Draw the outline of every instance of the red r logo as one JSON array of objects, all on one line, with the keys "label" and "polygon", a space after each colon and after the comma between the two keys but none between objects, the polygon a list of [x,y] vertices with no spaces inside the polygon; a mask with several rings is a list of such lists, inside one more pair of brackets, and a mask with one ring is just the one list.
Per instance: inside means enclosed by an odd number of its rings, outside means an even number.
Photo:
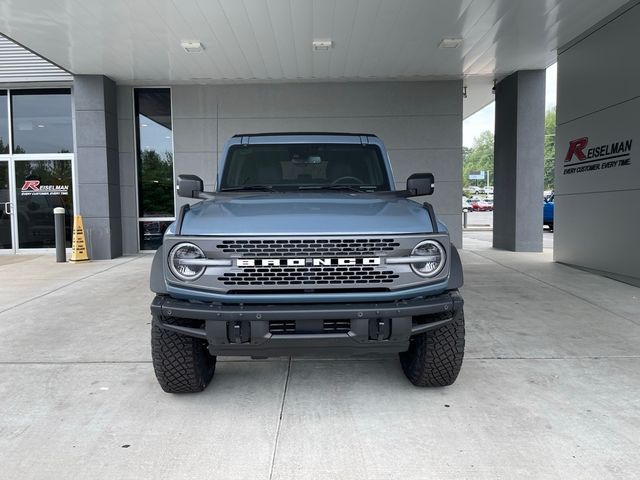
[{"label": "red r logo", "polygon": [[565,158],[565,162],[570,162],[575,154],[578,160],[584,160],[588,157],[583,153],[583,149],[587,146],[588,142],[588,137],[583,137],[578,139],[570,141],[569,149],[567,153]]},{"label": "red r logo", "polygon": [[24,191],[29,190],[38,191],[40,182],[39,180],[25,180],[24,185],[23,185],[21,190]]}]

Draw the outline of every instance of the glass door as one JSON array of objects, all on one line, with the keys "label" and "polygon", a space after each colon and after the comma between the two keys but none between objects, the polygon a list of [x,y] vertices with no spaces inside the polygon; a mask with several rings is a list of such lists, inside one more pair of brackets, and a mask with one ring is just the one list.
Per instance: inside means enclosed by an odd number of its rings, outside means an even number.
[{"label": "glass door", "polygon": [[0,253],[16,253],[29,252],[33,249],[55,249],[55,240],[53,208],[64,207],[66,212],[66,245],[70,248],[73,213],[72,176],[73,152],[73,137],[70,88],[47,89],[35,88],[0,90]]},{"label": "glass door", "polygon": [[65,159],[47,160],[15,160],[14,166],[15,174],[15,215],[17,222],[18,249],[45,248],[55,248],[55,237],[53,209],[62,206],[65,210],[66,246],[71,247],[71,235],[73,215],[71,161]]},{"label": "glass door", "polygon": [[5,252],[14,252],[13,234],[14,230],[13,225],[13,221],[14,205],[11,200],[10,174],[9,173],[9,161],[0,161],[0,251]]}]

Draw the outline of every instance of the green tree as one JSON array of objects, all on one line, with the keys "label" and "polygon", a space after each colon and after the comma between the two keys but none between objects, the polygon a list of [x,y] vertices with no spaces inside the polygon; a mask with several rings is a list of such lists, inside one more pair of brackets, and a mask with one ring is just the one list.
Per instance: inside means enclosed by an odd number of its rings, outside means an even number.
[{"label": "green tree", "polygon": [[141,204],[141,214],[145,216],[170,216],[174,215],[173,159],[171,152],[166,152],[162,155],[154,150],[142,150],[140,157],[139,177]]},{"label": "green tree", "polygon": [[484,131],[479,136],[474,139],[472,147],[463,149],[463,186],[467,187],[471,185],[486,186],[486,179],[478,181],[473,180],[469,180],[469,173],[477,171],[488,171],[491,179],[493,179],[494,165],[494,136],[492,132],[488,131]]},{"label": "green tree", "polygon": [[544,190],[553,190],[554,186],[555,153],[556,115],[556,111],[555,107],[546,112],[545,119],[545,127],[544,168]]}]

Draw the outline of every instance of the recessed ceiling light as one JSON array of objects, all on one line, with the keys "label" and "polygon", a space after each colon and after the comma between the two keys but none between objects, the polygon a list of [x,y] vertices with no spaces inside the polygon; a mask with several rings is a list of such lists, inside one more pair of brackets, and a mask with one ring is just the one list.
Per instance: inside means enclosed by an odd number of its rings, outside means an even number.
[{"label": "recessed ceiling light", "polygon": [[200,41],[195,40],[193,41],[182,41],[180,45],[187,53],[198,53],[202,51],[204,47]]},{"label": "recessed ceiling light", "polygon": [[140,127],[146,127],[149,125],[144,123],[140,125],[142,126]]},{"label": "recessed ceiling light", "polygon": [[38,124],[37,127],[40,128],[45,128],[45,125],[43,124]]},{"label": "recessed ceiling light", "polygon": [[442,48],[457,48],[462,44],[463,40],[462,38],[443,38],[437,47]]},{"label": "recessed ceiling light", "polygon": [[314,39],[312,42],[312,46],[314,51],[325,51],[329,50],[333,47],[333,43],[331,39]]}]

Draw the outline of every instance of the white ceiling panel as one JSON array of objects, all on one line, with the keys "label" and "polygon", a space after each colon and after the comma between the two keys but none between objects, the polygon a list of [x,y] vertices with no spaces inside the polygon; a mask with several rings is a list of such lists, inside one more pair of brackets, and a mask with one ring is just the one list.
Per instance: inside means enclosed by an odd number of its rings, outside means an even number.
[{"label": "white ceiling panel", "polygon": [[[104,74],[121,83],[143,84],[344,80],[458,78],[487,77],[468,85],[487,84],[519,69],[545,68],[555,61],[556,50],[624,4],[625,0],[194,0],[0,0],[0,32],[74,73],[81,74]],[[188,54],[179,46],[183,40],[199,40],[204,46],[202,53]],[[438,45],[443,37],[462,37],[463,45],[455,49],[440,49]],[[312,39],[332,39],[335,47],[328,51],[313,52]]]}]

